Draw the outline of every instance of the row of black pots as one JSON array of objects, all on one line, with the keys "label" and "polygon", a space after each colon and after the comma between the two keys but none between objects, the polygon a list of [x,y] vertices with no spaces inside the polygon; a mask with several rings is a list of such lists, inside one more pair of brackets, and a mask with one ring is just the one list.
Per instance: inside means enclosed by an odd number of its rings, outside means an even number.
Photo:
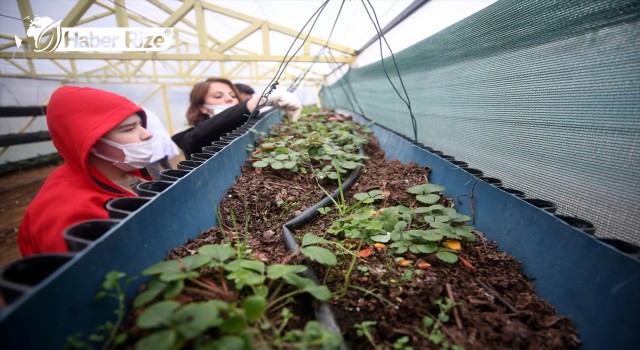
[{"label": "row of black pots", "polygon": [[[22,258],[6,265],[0,269],[0,292],[8,305],[42,281],[73,258],[76,253],[86,248],[109,231],[122,220],[136,211],[154,197],[171,186],[174,182],[166,181],[153,181],[139,184],[136,189],[139,197],[123,197],[111,200],[105,205],[109,215],[109,219],[96,219],[84,221],[70,226],[64,230],[63,235],[69,253],[55,253],[39,254]],[[170,179],[186,175],[183,173],[176,175],[170,170],[164,170],[161,175]]]},{"label": "row of black pots", "polygon": [[[457,160],[452,156],[446,154],[431,147],[426,146],[406,136],[392,130],[385,128],[389,131],[401,137],[411,143],[442,158],[459,167],[485,182],[490,184],[527,202],[535,206],[552,214],[559,219],[589,235],[595,235],[595,226],[590,222],[586,220],[570,216],[555,214],[558,208],[557,205],[550,201],[534,198],[527,198],[523,191],[505,187],[500,179],[489,177],[485,177],[481,170],[469,167],[469,164],[463,161]],[[626,241],[614,238],[597,238],[598,240],[615,247],[619,250],[636,258],[640,259],[640,246],[634,244]]]},{"label": "row of black pots", "polygon": [[[111,200],[105,205],[109,215],[109,219],[98,219],[86,221],[72,225],[62,233],[69,252],[65,253],[51,253],[29,256],[12,262],[0,268],[0,291],[7,305],[12,302],[42,281],[70,260],[78,252],[84,249],[101,237],[123,219],[135,212],[152,198],[167,189],[176,181],[185,176],[211,156],[214,148],[208,149],[199,154],[192,160],[178,162],[178,169],[169,169],[161,171],[161,180],[142,183],[136,187],[136,192],[140,197],[124,197]],[[213,142],[212,147],[219,146],[218,151],[235,139],[248,131],[257,123],[259,119],[252,119],[229,134],[223,136],[224,140]]]},{"label": "row of black pots", "polygon": [[221,136],[219,140],[213,141],[211,145],[203,147],[201,152],[191,154],[189,158],[190,159],[178,161],[177,168],[183,170],[192,170],[211,158],[236,139],[243,135],[257,123],[258,119],[251,119],[241,126],[223,136]]}]

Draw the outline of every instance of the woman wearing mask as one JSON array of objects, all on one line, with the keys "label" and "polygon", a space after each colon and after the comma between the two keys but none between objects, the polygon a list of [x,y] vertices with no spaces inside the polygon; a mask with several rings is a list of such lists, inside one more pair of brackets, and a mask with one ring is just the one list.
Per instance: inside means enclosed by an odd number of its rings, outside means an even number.
[{"label": "woman wearing mask", "polygon": [[132,191],[137,184],[151,179],[145,168],[152,157],[151,133],[145,129],[146,116],[142,108],[122,96],[98,89],[68,86],[57,89],[51,96],[46,115],[48,127],[54,145],[64,160],[64,164],[54,170],[47,178],[39,192],[26,210],[18,231],[18,243],[23,256],[39,253],[67,251],[62,232],[69,226],[85,220],[109,218],[105,205],[110,199],[137,195]]},{"label": "woman wearing mask", "polygon": [[171,138],[182,150],[188,160],[191,154],[201,152],[203,147],[208,146],[247,121],[249,116],[256,107],[270,106],[282,109],[294,120],[298,120],[302,107],[300,100],[293,93],[275,91],[266,98],[259,96],[242,102],[238,100],[239,93],[235,86],[229,80],[222,78],[210,78],[193,86],[190,96],[190,105],[186,114],[187,122],[192,127],[175,135]]}]

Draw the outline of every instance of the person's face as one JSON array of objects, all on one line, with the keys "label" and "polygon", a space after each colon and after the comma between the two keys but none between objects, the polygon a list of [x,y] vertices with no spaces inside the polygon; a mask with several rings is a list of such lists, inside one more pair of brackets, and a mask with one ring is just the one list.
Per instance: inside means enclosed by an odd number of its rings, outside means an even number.
[{"label": "person's face", "polygon": [[[132,114],[103,136],[103,138],[120,144],[127,144],[149,140],[153,137],[153,134],[142,126],[142,119],[136,114]],[[124,151],[101,142],[97,142],[94,146],[100,154],[116,159],[124,160]]]},{"label": "person's face", "polygon": [[[220,82],[212,82],[209,86],[204,98],[204,104],[211,105],[234,105],[240,103],[237,97],[230,86],[224,83]],[[204,110],[203,113],[207,113]]]}]

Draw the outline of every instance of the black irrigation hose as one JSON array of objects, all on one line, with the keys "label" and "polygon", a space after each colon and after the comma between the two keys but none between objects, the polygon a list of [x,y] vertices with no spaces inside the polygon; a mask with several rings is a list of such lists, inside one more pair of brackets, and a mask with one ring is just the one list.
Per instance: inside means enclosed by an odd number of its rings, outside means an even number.
[{"label": "black irrigation hose", "polygon": [[[299,247],[293,234],[293,230],[303,226],[314,218],[318,214],[317,210],[332,204],[340,194],[351,187],[351,186],[359,176],[363,164],[360,165],[354,169],[346,180],[342,184],[342,186],[335,190],[330,197],[326,197],[312,206],[308,208],[300,214],[283,225],[283,238],[287,249],[291,251],[296,251]],[[341,333],[338,325],[329,306],[326,302],[321,302],[319,307],[315,310],[315,316],[329,331]],[[320,282],[315,273],[310,267],[300,274],[311,280],[319,286]],[[361,156],[364,154],[362,145],[359,152]],[[345,348],[343,343],[340,348]]]}]

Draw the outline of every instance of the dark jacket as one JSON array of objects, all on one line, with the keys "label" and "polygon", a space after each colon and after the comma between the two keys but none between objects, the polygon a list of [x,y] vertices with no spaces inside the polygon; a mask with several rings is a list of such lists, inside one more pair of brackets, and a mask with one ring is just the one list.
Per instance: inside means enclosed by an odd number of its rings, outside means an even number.
[{"label": "dark jacket", "polygon": [[219,140],[220,137],[232,131],[246,122],[251,112],[247,109],[246,101],[233,106],[214,116],[201,122],[197,125],[172,136],[172,140],[178,145],[183,152],[186,159],[190,159],[191,154],[202,152],[202,148],[206,146],[210,146],[213,142]]}]

